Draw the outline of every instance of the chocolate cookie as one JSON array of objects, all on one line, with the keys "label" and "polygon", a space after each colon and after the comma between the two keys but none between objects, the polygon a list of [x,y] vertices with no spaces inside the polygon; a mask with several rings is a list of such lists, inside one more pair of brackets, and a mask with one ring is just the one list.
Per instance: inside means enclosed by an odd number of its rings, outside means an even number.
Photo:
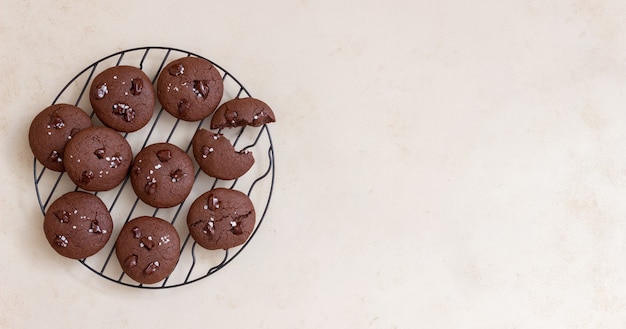
[{"label": "chocolate cookie", "polygon": [[158,282],[170,275],[175,268],[180,256],[180,238],[175,228],[168,222],[159,218],[146,216],[142,216],[129,221],[122,227],[115,244],[116,255],[123,270],[130,278],[140,283],[149,284]]},{"label": "chocolate cookie", "polygon": [[112,219],[106,206],[97,196],[84,192],[70,192],[63,195],[52,203],[46,212],[43,225],[45,235],[52,248],[58,253],[66,257],[74,259],[82,259],[93,255],[103,248],[110,238],[113,227]]},{"label": "chocolate cookie", "polygon": [[215,112],[211,120],[211,129],[220,129],[230,127],[252,126],[257,127],[268,123],[275,122],[275,116],[271,108],[261,100],[249,97],[250,98],[239,98],[233,99],[222,104]]},{"label": "chocolate cookie", "polygon": [[88,115],[81,109],[75,106],[67,104],[56,104],[46,108],[37,115],[31,123],[29,131],[29,141],[30,147],[36,159],[45,167],[51,170],[60,172],[65,171],[63,160],[64,151],[66,143],[79,131],[93,126]]},{"label": "chocolate cookie", "polygon": [[224,88],[222,78],[220,74],[214,66],[207,60],[195,57],[186,57],[172,61],[161,71],[157,83],[157,96],[164,109],[175,117],[187,121],[197,121],[205,118],[214,112],[221,100]]},{"label": "chocolate cookie", "polygon": [[201,128],[195,134],[192,140],[194,158],[195,158],[203,172],[215,178],[226,180],[231,180],[240,177],[248,171],[254,163],[254,158],[251,152],[244,150],[237,152],[228,139],[221,134],[212,132]]},{"label": "chocolate cookie", "polygon": [[139,198],[147,204],[157,208],[168,208],[179,204],[183,202],[189,194],[192,188],[195,176],[193,163],[189,155],[175,145],[167,143],[158,143],[147,146],[136,155],[130,175],[131,183],[136,194]]},{"label": "chocolate cookie", "polygon": [[251,200],[243,193],[239,191],[223,188],[217,188],[203,194],[194,201],[190,207],[187,218],[187,222],[191,236],[201,246],[207,249],[214,250],[231,248],[243,244],[248,238],[254,229],[255,223],[255,211]]},{"label": "chocolate cookie", "polygon": [[65,166],[69,178],[80,188],[90,191],[104,191],[113,189],[123,181],[127,174],[132,162],[132,150],[126,139],[113,129],[100,126],[95,126],[78,132],[66,145],[64,158]]},{"label": "chocolate cookie", "polygon": [[96,76],[91,85],[89,95],[90,102],[97,117],[107,126],[120,132],[132,132],[140,129],[148,123],[153,115],[155,103],[155,92],[151,81],[141,69],[131,66],[116,66],[107,69]]}]

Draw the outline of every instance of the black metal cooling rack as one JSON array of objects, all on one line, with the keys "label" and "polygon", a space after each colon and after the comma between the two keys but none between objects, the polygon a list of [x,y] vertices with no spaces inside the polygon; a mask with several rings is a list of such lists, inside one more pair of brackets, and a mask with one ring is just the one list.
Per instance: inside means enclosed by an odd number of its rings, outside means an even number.
[{"label": "black metal cooling rack", "polygon": [[[107,245],[97,254],[78,261],[96,274],[113,282],[127,286],[148,289],[172,288],[199,281],[222,269],[241,253],[255,235],[264,219],[272,196],[275,171],[273,146],[268,126],[257,127],[245,127],[237,129],[225,129],[218,131],[229,138],[237,148],[253,152],[256,164],[243,176],[233,181],[223,181],[212,178],[197,169],[193,189],[187,200],[177,207],[162,209],[150,207],[137,198],[128,182],[128,177],[116,188],[109,191],[92,193],[99,196],[108,207],[114,221],[113,233]],[[150,285],[140,284],[125,276],[114,254],[114,244],[121,227],[130,220],[143,215],[153,216],[169,220],[176,228],[181,238],[181,254],[179,262],[173,273],[161,282]],[[255,206],[257,217],[255,227],[249,238],[243,245],[227,250],[210,251],[198,246],[190,235],[186,225],[186,216],[189,206],[197,196],[216,187],[226,187],[247,193]],[[221,73],[224,84],[223,102],[233,98],[252,97],[245,87],[231,74],[213,61],[192,52],[168,47],[153,46],[128,49],[108,55],[88,66],[71,79],[59,93],[51,104],[66,103],[80,107],[88,113],[96,125],[101,124],[95,116],[85,94],[93,77],[106,68],[119,65],[131,65],[141,68],[155,82],[161,70],[169,61],[182,57],[193,56],[209,60]],[[190,154],[192,136],[198,128],[209,128],[209,121],[185,122],[170,116],[158,103],[152,120],[141,130],[123,135],[136,153],[147,145],[159,142],[169,142],[177,145]],[[65,174],[45,169],[35,158],[33,168],[35,187],[39,204],[43,215],[51,202],[63,194],[78,189]]]}]

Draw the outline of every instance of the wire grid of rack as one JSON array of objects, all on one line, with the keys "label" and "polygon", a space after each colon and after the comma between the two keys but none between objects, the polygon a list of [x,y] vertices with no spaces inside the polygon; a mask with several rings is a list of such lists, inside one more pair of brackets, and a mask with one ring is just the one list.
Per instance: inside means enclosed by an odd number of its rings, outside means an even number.
[{"label": "wire grid of rack", "polygon": [[[143,203],[134,193],[128,177],[116,188],[109,191],[92,193],[100,197],[108,207],[114,222],[114,229],[110,240],[100,252],[87,258],[79,260],[81,264],[101,277],[125,286],[148,289],[172,288],[192,283],[208,277],[223,268],[244,250],[259,229],[266,215],[273,191],[275,171],[274,150],[268,126],[248,127],[218,130],[230,139],[236,149],[252,151],[256,163],[243,177],[229,181],[218,180],[203,173],[195,162],[196,170],[193,189],[188,198],[178,206],[170,208],[154,208]],[[180,259],[175,270],[163,281],[152,285],[139,284],[126,276],[114,255],[114,243],[122,226],[132,219],[144,215],[162,218],[173,224],[181,237]],[[197,245],[189,233],[186,223],[186,216],[189,206],[198,195],[217,187],[236,189],[247,194],[254,204],[257,215],[255,227],[248,240],[240,246],[226,250],[207,250]],[[89,65],[68,82],[51,104],[66,103],[80,107],[88,113],[95,125],[103,125],[93,113],[86,93],[92,80],[98,73],[111,66],[128,65],[139,67],[152,79],[153,86],[162,69],[169,61],[186,56],[194,56],[208,60],[219,70],[224,83],[224,94],[222,102],[235,98],[251,97],[250,93],[233,75],[211,60],[189,51],[168,47],[153,46],[128,49],[111,54]],[[147,145],[160,142],[168,142],[176,145],[191,155],[191,139],[198,128],[209,128],[210,118],[196,122],[188,122],[177,119],[167,113],[157,102],[152,120],[139,131],[123,134],[136,154]],[[36,193],[41,210],[44,215],[51,202],[67,192],[79,190],[65,173],[52,171],[45,168],[34,159],[33,171]]]}]

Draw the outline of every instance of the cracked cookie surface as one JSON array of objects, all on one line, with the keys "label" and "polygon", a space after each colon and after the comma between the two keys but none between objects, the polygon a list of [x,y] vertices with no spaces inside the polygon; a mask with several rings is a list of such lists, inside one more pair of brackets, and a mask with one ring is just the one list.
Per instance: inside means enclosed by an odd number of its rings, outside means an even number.
[{"label": "cracked cookie surface", "polygon": [[239,191],[225,188],[216,188],[205,193],[198,197],[190,206],[187,218],[187,224],[191,235],[198,244],[203,247],[210,250],[227,249],[241,245],[248,239],[255,226],[256,216],[254,207],[247,195]]}]

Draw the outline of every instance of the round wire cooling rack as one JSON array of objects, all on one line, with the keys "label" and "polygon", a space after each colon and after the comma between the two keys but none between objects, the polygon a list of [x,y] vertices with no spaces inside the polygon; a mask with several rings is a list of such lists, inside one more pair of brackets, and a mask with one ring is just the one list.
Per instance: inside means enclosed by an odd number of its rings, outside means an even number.
[{"label": "round wire cooling rack", "polygon": [[[275,172],[273,144],[267,124],[260,127],[247,127],[218,130],[231,141],[236,149],[252,151],[256,160],[253,166],[243,177],[229,181],[215,179],[196,169],[193,188],[188,198],[178,206],[170,208],[154,208],[143,203],[134,193],[128,177],[116,188],[108,191],[92,193],[100,197],[107,206],[114,221],[114,228],[111,238],[102,250],[93,256],[78,261],[96,274],[113,282],[131,287],[150,289],[170,288],[184,285],[204,279],[222,269],[241,253],[255,235],[264,219],[272,196]],[[125,275],[114,254],[116,238],[122,226],[131,219],[144,215],[162,218],[173,224],[181,238],[180,259],[174,271],[163,281],[152,285],[140,284]],[[216,187],[236,189],[248,194],[255,207],[257,215],[254,231],[243,245],[226,250],[207,250],[197,245],[189,233],[185,218],[190,204],[201,194]],[[102,125],[91,109],[88,98],[84,96],[92,80],[98,73],[111,66],[128,65],[139,67],[155,82],[162,68],[171,60],[188,56],[202,58],[212,63],[221,74],[224,84],[224,94],[222,102],[235,98],[251,97],[245,87],[231,74],[213,61],[192,52],[168,47],[153,46],[128,49],[111,54],[89,65],[68,82],[51,104],[63,103],[72,104],[85,110],[90,116],[95,125]],[[168,142],[178,146],[191,155],[191,139],[198,128],[209,128],[210,117],[198,122],[188,122],[177,119],[167,113],[157,102],[152,120],[139,131],[123,134],[136,154],[147,145],[160,142]],[[35,158],[33,168],[36,195],[43,215],[51,202],[67,192],[79,190],[64,172],[57,172],[44,168]]]}]

